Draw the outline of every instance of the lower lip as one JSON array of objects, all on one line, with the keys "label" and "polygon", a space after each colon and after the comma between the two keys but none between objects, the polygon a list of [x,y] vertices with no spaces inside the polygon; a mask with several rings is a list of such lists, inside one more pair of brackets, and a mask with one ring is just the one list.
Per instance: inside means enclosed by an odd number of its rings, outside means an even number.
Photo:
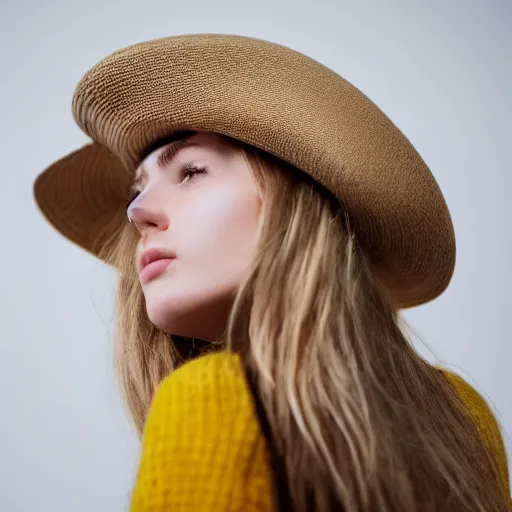
[{"label": "lower lip", "polygon": [[166,258],[157,260],[145,266],[139,274],[139,279],[141,284],[145,284],[155,279],[164,273],[167,268],[173,260],[173,258]]}]

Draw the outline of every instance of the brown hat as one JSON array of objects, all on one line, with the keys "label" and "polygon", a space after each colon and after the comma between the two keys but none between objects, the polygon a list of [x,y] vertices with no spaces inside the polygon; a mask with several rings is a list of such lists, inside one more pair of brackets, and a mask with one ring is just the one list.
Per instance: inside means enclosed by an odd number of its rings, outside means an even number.
[{"label": "brown hat", "polygon": [[442,293],[451,279],[455,262],[455,239],[451,218],[438,184],[422,159],[407,139],[382,111],[356,88],[333,71],[303,54],[270,42],[241,36],[202,34],[170,37],[137,44],[113,53],[89,70],[77,86],[72,102],[74,119],[94,141],[51,165],[37,179],[34,187],[36,200],[45,217],[66,237],[97,256],[103,242],[111,236],[108,220],[125,207],[133,173],[148,148],[161,139],[180,130],[204,130],[226,135],[265,150],[307,173],[329,190],[343,203],[360,243],[369,256],[375,270],[401,307],[409,307],[429,301]]}]

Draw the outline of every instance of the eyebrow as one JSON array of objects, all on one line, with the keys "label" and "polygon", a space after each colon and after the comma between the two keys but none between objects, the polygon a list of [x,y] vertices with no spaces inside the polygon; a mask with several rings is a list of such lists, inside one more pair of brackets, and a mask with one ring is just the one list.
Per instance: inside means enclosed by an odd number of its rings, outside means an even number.
[{"label": "eyebrow", "polygon": [[[161,146],[167,143],[167,145],[159,155],[157,159],[157,166],[161,169],[171,163],[177,156],[180,152],[187,148],[194,147],[201,147],[197,142],[191,141],[187,138],[184,138],[179,140],[164,141],[159,145]],[[137,170],[135,176],[131,189],[133,191],[140,185],[142,181],[147,175],[147,171],[142,164]],[[190,138],[190,135],[186,136]]]},{"label": "eyebrow", "polygon": [[157,166],[161,168],[165,166],[170,164],[172,161],[178,154],[180,152],[186,148],[191,147],[198,147],[201,145],[196,142],[193,142],[189,140],[185,139],[186,140],[181,140],[174,143],[170,144],[162,151],[158,157],[157,162]]}]

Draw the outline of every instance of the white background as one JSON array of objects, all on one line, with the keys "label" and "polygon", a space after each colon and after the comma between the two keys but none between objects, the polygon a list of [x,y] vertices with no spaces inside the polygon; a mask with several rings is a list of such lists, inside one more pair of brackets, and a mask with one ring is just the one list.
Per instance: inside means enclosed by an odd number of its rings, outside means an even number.
[{"label": "white background", "polygon": [[2,1],[0,12],[0,116],[2,249],[0,253],[1,284],[0,397],[0,511],[126,511],[139,457],[139,445],[120,407],[111,369],[111,329],[114,277],[108,269],[55,232],[39,215],[32,197],[32,180],[50,163],[88,140],[73,123],[70,104],[75,84],[92,65],[111,52],[132,43],[169,35],[205,32],[242,34],[271,40],[304,52],[334,69],[366,93],[404,131],[432,169],[446,197],[455,224],[458,246],[457,270],[448,291],[436,301],[406,313],[407,318],[443,362],[460,372],[492,402],[504,429],[510,459],[512,455],[511,288],[512,235],[510,231],[512,82],[512,1],[382,1],[300,0],[133,1]]}]

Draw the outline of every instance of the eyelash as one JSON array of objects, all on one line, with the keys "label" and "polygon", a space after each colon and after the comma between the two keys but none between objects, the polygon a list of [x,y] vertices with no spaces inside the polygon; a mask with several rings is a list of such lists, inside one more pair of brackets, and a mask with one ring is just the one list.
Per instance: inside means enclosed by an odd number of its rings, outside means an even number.
[{"label": "eyelash", "polygon": [[[186,181],[190,181],[198,175],[207,173],[207,167],[205,166],[200,167],[192,165],[187,165],[180,170],[180,181],[179,185],[183,185]],[[130,205],[137,197],[140,193],[140,191],[136,191],[138,192],[133,193],[127,203],[126,207],[127,209]]]},{"label": "eyelash", "polygon": [[191,179],[198,175],[202,174],[206,174],[207,170],[206,166],[199,167],[191,165],[187,165],[181,170],[180,175],[180,185],[183,183],[186,178]]}]

